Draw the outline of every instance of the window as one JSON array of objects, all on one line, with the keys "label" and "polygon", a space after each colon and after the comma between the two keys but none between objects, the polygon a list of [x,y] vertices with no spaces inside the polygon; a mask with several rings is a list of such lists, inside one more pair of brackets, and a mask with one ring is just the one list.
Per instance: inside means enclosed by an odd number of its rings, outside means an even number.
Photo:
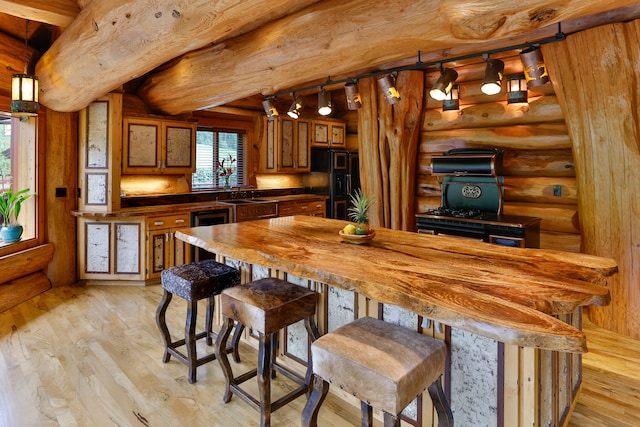
[{"label": "window", "polygon": [[[5,111],[0,111],[0,193],[11,187],[14,191],[29,188],[29,194],[37,194],[36,180],[37,176],[36,166],[37,118],[21,121],[15,118],[11,118],[9,113]],[[24,229],[20,242],[26,242],[37,237],[36,220],[36,197],[31,197],[21,205],[18,221]],[[25,249],[17,243],[9,243],[0,241],[0,254],[11,253],[15,244],[15,250]]]},{"label": "window", "polygon": [[[232,172],[228,183],[233,187],[241,186],[245,184],[244,158],[243,153],[247,138],[246,130],[224,129],[219,129],[211,127],[198,127],[196,141],[196,169],[192,176],[192,189],[208,189],[221,187],[225,186],[225,179],[216,172],[218,162],[224,162],[224,168],[231,166]],[[236,159],[232,163],[230,159]]]}]

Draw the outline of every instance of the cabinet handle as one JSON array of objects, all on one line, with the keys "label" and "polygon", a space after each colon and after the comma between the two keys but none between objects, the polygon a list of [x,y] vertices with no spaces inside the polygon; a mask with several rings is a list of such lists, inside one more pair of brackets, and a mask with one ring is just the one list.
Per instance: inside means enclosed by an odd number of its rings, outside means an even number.
[{"label": "cabinet handle", "polygon": [[156,226],[164,225],[164,221],[156,221],[152,224]]},{"label": "cabinet handle", "polygon": [[185,220],[183,219],[179,219],[174,222],[177,224],[181,224],[185,222]]}]

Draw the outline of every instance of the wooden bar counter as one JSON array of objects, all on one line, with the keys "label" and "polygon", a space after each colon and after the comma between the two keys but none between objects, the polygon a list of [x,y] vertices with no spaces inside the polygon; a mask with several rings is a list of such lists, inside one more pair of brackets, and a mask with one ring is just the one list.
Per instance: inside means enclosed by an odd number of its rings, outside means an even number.
[{"label": "wooden bar counter", "polygon": [[[561,425],[567,421],[581,383],[581,353],[587,351],[586,337],[581,330],[581,307],[591,305],[607,305],[610,299],[605,279],[617,272],[614,260],[582,254],[507,247],[451,237],[422,235],[415,233],[377,228],[375,238],[366,245],[343,243],[338,233],[346,225],[344,221],[306,216],[292,216],[264,220],[182,229],[175,233],[176,238],[224,257],[327,285],[338,290],[351,292],[383,306],[398,307],[419,316],[422,331],[446,340],[451,354],[447,383],[457,425],[543,425]],[[424,399],[420,425],[430,425],[429,403]],[[480,355],[473,360],[465,359],[471,353]],[[480,372],[486,365],[491,365],[491,372]],[[375,316],[379,313],[371,309],[364,314]],[[447,325],[440,331],[432,325]],[[489,381],[488,390],[480,390]]]}]

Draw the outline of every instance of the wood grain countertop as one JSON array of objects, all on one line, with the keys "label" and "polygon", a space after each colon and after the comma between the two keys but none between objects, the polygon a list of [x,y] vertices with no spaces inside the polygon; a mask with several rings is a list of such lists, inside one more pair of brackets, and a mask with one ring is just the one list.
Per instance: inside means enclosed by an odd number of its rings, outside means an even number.
[{"label": "wood grain countertop", "polygon": [[608,305],[610,297],[605,278],[617,273],[617,265],[613,260],[589,255],[537,249],[514,248],[444,236],[432,236],[375,227],[376,237],[367,246],[343,243],[338,233],[347,222],[339,220],[302,216],[290,216],[248,222],[181,229],[176,232],[176,237],[186,242],[213,252],[249,263],[262,265],[345,289],[356,291],[378,301],[399,306],[428,318],[499,341],[520,346],[579,353],[587,351],[586,338],[582,331],[555,318],[553,314],[570,313],[584,305]]}]

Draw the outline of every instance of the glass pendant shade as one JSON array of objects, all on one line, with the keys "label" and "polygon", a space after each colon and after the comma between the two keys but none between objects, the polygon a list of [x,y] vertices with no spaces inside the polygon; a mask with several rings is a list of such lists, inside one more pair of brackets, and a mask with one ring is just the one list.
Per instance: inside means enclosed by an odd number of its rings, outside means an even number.
[{"label": "glass pendant shade", "polygon": [[34,76],[26,74],[14,74],[12,77],[12,98],[10,106],[12,116],[17,117],[28,117],[37,116],[39,107],[38,102],[38,79]]},{"label": "glass pendant shade", "polygon": [[269,121],[272,121],[276,119],[279,114],[274,104],[273,100],[269,99],[265,99],[262,103],[265,112]]},{"label": "glass pendant shade", "polygon": [[440,101],[444,101],[447,96],[450,92],[456,79],[458,78],[458,74],[455,70],[448,68],[442,69],[441,74],[433,88],[430,91],[430,96],[435,100]]},{"label": "glass pendant shade", "polygon": [[361,96],[359,93],[357,83],[353,82],[345,83],[345,92],[348,110],[356,110],[361,108],[362,104],[361,100]]},{"label": "glass pendant shade", "polygon": [[443,101],[443,111],[459,110],[459,89],[458,85],[453,85],[451,89]]},{"label": "glass pendant shade", "polygon": [[299,96],[295,96],[293,101],[287,113],[291,118],[297,119],[300,117],[302,110],[304,107],[304,100],[302,96],[298,95]]},{"label": "glass pendant shade", "polygon": [[531,47],[520,52],[520,56],[523,66],[526,79],[529,86],[539,86],[549,82],[549,77],[546,66],[543,59],[541,51],[539,47]]},{"label": "glass pendant shade", "polygon": [[322,89],[318,94],[318,114],[325,116],[330,115],[332,111],[331,98],[331,94]]},{"label": "glass pendant shade", "polygon": [[388,104],[395,104],[400,98],[400,94],[394,86],[391,79],[388,75],[386,75],[378,79],[378,83],[380,88],[383,92],[386,100]]},{"label": "glass pendant shade", "polygon": [[487,95],[495,95],[501,92],[503,76],[504,66],[504,62],[498,59],[487,59],[486,61],[487,63],[485,71],[485,75],[481,89],[482,92]]},{"label": "glass pendant shade", "polygon": [[528,101],[527,81],[523,72],[522,74],[518,74],[510,76],[507,82],[507,104],[522,103],[527,103]]}]

